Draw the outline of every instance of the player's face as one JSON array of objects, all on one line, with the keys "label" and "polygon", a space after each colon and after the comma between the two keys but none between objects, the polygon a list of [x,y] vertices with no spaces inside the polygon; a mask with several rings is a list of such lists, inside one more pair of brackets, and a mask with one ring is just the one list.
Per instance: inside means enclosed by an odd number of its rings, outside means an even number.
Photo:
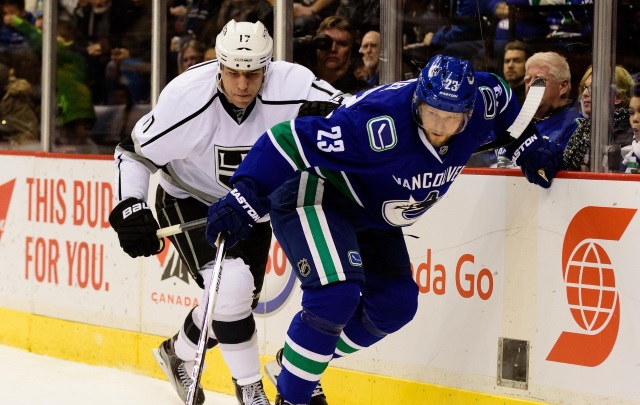
[{"label": "player's face", "polygon": [[504,63],[503,67],[505,80],[511,85],[515,85],[519,84],[523,81],[525,74],[525,68],[526,56],[524,51],[518,50],[506,50],[504,57]]},{"label": "player's face", "polygon": [[632,97],[630,101],[629,109],[630,115],[630,122],[636,141],[640,142],[640,97]]},{"label": "player's face", "polygon": [[434,146],[439,147],[445,144],[451,137],[457,133],[461,125],[464,113],[456,113],[440,110],[421,102],[419,109],[422,124],[428,141]]},{"label": "player's face", "polygon": [[262,85],[264,77],[264,72],[262,68],[248,71],[240,70],[235,70],[223,65],[221,72],[221,80],[223,89],[228,101],[237,107],[242,108],[248,107],[257,95]]}]

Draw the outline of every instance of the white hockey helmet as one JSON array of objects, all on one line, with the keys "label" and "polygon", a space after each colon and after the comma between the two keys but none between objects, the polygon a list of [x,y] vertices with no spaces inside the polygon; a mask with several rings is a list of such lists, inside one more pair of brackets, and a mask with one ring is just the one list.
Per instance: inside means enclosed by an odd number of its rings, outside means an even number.
[{"label": "white hockey helmet", "polygon": [[215,47],[216,53],[219,63],[227,67],[238,70],[255,70],[260,68],[267,67],[271,59],[273,50],[273,41],[264,25],[259,21],[255,23],[247,22],[237,22],[232,19],[223,28],[221,32],[217,37]]}]

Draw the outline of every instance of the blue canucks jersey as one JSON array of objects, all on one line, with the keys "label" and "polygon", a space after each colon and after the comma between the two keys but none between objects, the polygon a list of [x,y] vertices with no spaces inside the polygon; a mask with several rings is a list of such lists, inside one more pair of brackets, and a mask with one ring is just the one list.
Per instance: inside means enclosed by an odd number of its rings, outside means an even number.
[{"label": "blue canucks jersey", "polygon": [[365,226],[381,229],[411,225],[446,193],[475,150],[511,125],[520,109],[507,84],[496,75],[481,72],[475,74],[477,89],[474,110],[467,127],[441,147],[432,146],[415,120],[412,111],[412,100],[416,86],[416,80],[397,82],[372,89],[352,97],[327,117],[305,117],[277,124],[261,137],[248,154],[231,179],[232,183],[240,181],[253,187],[259,197],[267,196],[282,184],[296,171],[308,171],[323,178],[337,188],[360,208],[356,213]]}]

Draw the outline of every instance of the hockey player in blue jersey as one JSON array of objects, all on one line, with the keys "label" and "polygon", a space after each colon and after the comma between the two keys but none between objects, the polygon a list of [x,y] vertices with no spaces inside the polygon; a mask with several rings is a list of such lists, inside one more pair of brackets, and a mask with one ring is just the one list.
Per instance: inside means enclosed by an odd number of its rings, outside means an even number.
[{"label": "hockey player in blue jersey", "polygon": [[[226,233],[228,246],[244,238],[259,218],[269,213],[274,233],[297,274],[303,290],[301,311],[295,315],[289,327],[283,351],[278,356],[282,368],[277,378],[277,404],[308,404],[314,389],[332,358],[346,355],[370,346],[401,328],[413,318],[417,309],[418,289],[412,277],[409,257],[401,228],[412,224],[446,193],[474,151],[496,134],[506,132],[520,110],[507,84],[494,74],[474,72],[469,62],[452,57],[438,55],[430,60],[417,79],[398,82],[378,87],[352,97],[326,117],[305,117],[277,124],[261,137],[238,168],[231,180],[235,189],[209,207],[206,234],[213,245],[220,232]],[[555,173],[537,170],[549,166],[550,156],[534,126],[529,125],[519,139],[507,147],[508,155],[520,165],[530,181],[546,186]]]}]

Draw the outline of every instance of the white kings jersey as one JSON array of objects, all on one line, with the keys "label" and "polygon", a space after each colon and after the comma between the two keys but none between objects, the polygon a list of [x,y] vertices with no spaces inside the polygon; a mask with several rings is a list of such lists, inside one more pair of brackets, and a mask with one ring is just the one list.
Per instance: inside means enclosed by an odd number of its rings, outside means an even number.
[{"label": "white kings jersey", "polygon": [[253,103],[244,110],[238,111],[217,88],[216,77],[219,71],[218,61],[209,61],[191,67],[168,84],[161,93],[156,107],[137,122],[131,134],[117,146],[114,157],[116,166],[115,196],[119,201],[132,197],[147,201],[150,173],[161,170],[160,185],[171,195],[177,198],[194,197],[205,203],[210,203],[223,196],[231,189],[229,179],[256,140],[269,128],[278,123],[295,118],[302,103],[308,100],[328,100],[341,93],[324,81],[316,79],[311,71],[303,66],[281,61],[271,62],[268,68],[265,84]]}]

